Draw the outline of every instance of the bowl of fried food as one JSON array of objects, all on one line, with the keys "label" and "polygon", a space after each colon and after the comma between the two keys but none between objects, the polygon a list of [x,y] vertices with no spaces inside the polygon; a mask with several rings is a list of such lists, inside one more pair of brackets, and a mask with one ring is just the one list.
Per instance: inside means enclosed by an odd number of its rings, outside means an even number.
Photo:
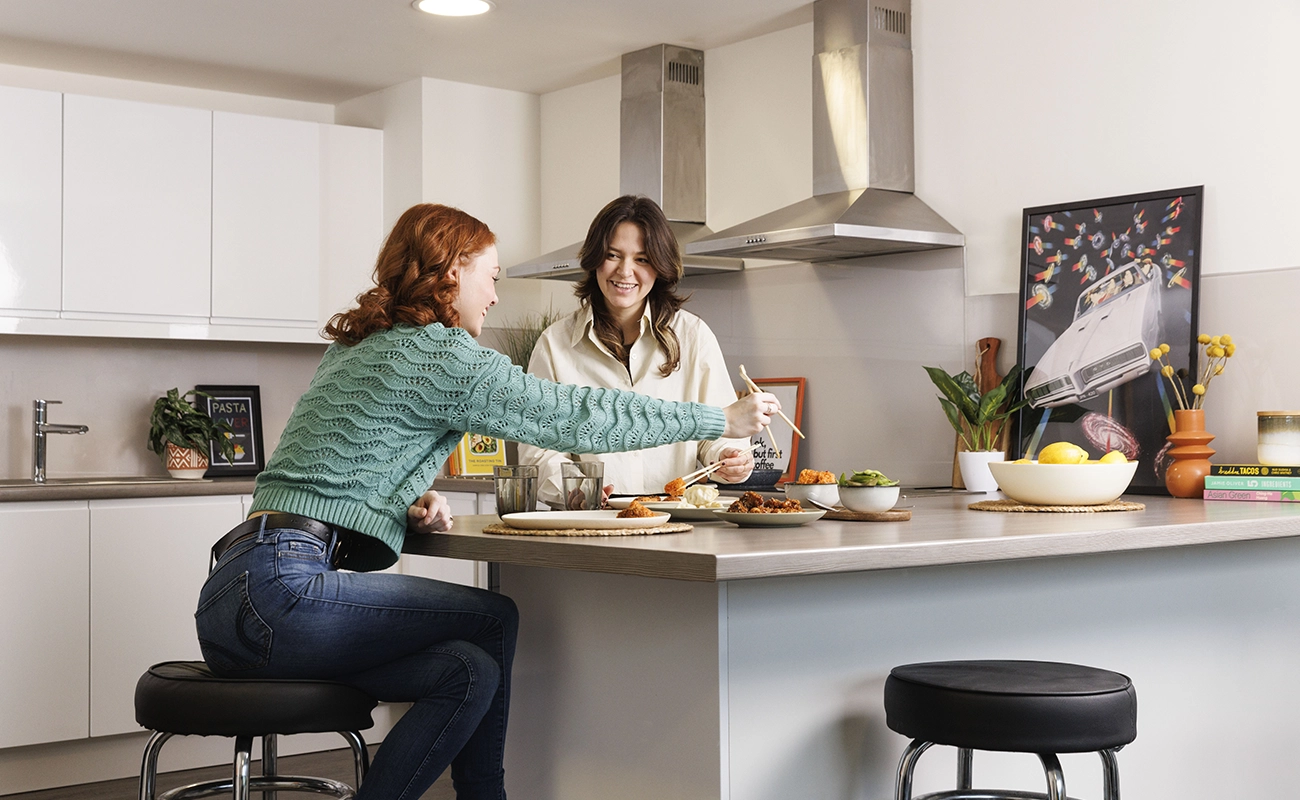
[{"label": "bowl of fried food", "polygon": [[842,473],[838,482],[839,501],[848,509],[856,512],[877,513],[888,511],[898,502],[900,491],[899,482],[889,478],[877,470],[866,469],[847,474]]},{"label": "bowl of fried food", "polygon": [[1058,442],[1043,448],[1037,460],[1022,459],[1009,462],[990,462],[989,468],[1001,491],[1010,498],[1024,504],[1066,506],[1106,504],[1118,499],[1128,487],[1136,472],[1138,462],[1128,460],[1120,451],[1112,451],[1095,460],[1090,459],[1087,452],[1072,443]]},{"label": "bowl of fried food", "polygon": [[783,484],[786,497],[800,501],[809,507],[816,507],[812,500],[827,506],[835,506],[840,502],[836,477],[833,472],[802,469],[795,482]]}]

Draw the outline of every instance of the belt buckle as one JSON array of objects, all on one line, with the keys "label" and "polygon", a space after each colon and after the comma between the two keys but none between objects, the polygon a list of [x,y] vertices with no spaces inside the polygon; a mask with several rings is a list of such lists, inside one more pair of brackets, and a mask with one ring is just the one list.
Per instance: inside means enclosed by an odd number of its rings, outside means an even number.
[{"label": "belt buckle", "polygon": [[348,539],[336,528],[331,528],[333,533],[334,545],[334,549],[329,561],[331,567],[338,568],[343,560],[343,556],[347,548]]}]

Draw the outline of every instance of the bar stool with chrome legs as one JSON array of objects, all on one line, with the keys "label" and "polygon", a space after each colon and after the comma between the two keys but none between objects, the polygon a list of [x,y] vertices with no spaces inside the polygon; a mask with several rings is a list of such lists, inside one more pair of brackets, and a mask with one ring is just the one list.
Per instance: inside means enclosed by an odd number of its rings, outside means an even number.
[{"label": "bar stool with chrome legs", "polygon": [[[1119,673],[1074,664],[1028,661],[949,661],[895,666],[885,684],[884,701],[888,728],[912,738],[898,765],[895,800],[912,800],[912,774],[919,757],[934,743],[958,747],[957,790],[931,793],[916,800],[998,800],[1002,798],[1067,800],[1064,777],[1057,753],[1097,752],[1102,761],[1104,800],[1120,800],[1116,751],[1136,739],[1136,692],[1129,678]],[[1047,793],[973,789],[973,750],[1037,753],[1047,777]]]},{"label": "bar stool with chrome legs", "polygon": [[[236,800],[249,800],[250,791],[262,791],[264,800],[274,800],[277,790],[327,794],[343,800],[354,797],[354,787],[326,778],[278,775],[276,737],[281,734],[339,732],[352,748],[358,788],[369,766],[368,753],[360,731],[373,726],[371,714],[378,702],[354,687],[332,681],[243,678],[224,679],[214,676],[203,662],[172,661],[153,665],[138,681],[135,696],[136,722],[154,732],[145,748],[140,779],[140,800],[155,800],[157,764],[162,745],[174,735],[226,736],[236,738],[232,778],[193,784],[166,791],[156,800],[184,800],[224,793]],[[250,776],[252,739],[260,737],[263,743],[262,776]]]}]

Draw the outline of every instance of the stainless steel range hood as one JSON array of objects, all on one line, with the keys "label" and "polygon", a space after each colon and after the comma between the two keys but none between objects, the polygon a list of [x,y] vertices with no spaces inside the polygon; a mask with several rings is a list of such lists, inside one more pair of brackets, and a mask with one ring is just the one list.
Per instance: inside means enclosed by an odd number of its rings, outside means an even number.
[{"label": "stainless steel range hood", "polygon": [[[706,209],[705,178],[704,56],[702,51],[661,44],[622,56],[622,87],[620,137],[620,191],[624,194],[642,194],[656,201],[662,207],[682,247],[713,233],[704,223]],[[581,241],[506,269],[507,278],[548,278],[572,280],[581,273],[578,257]],[[689,255],[682,253],[686,276],[742,270],[743,259],[705,255]]]},{"label": "stainless steel range hood", "polygon": [[693,255],[719,255],[816,262],[852,259],[903,252],[964,246],[964,236],[912,193],[915,186],[910,0],[815,0],[814,5],[813,121],[814,197],[692,242],[684,250]]}]

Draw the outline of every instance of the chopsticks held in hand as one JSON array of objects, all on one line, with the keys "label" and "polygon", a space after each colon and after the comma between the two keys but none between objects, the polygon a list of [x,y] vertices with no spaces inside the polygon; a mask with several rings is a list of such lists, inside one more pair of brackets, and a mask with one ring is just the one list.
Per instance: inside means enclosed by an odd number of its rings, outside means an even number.
[{"label": "chopsticks held in hand", "polygon": [[[682,482],[683,489],[688,486],[698,482],[710,476],[716,471],[722,467],[722,460],[713,463],[679,478]],[[738,451],[736,455],[752,451],[758,447],[758,444],[751,444],[751,445]]]},{"label": "chopsticks held in hand", "polygon": [[[739,373],[746,384],[751,391],[757,393],[762,391],[758,385],[749,377],[743,364],[739,365]],[[802,432],[782,411],[778,409],[777,413],[792,429],[794,433],[798,434],[800,438],[807,438]],[[766,431],[778,458],[782,456],[777,444],[771,433],[769,426],[764,426],[764,430]]]}]

